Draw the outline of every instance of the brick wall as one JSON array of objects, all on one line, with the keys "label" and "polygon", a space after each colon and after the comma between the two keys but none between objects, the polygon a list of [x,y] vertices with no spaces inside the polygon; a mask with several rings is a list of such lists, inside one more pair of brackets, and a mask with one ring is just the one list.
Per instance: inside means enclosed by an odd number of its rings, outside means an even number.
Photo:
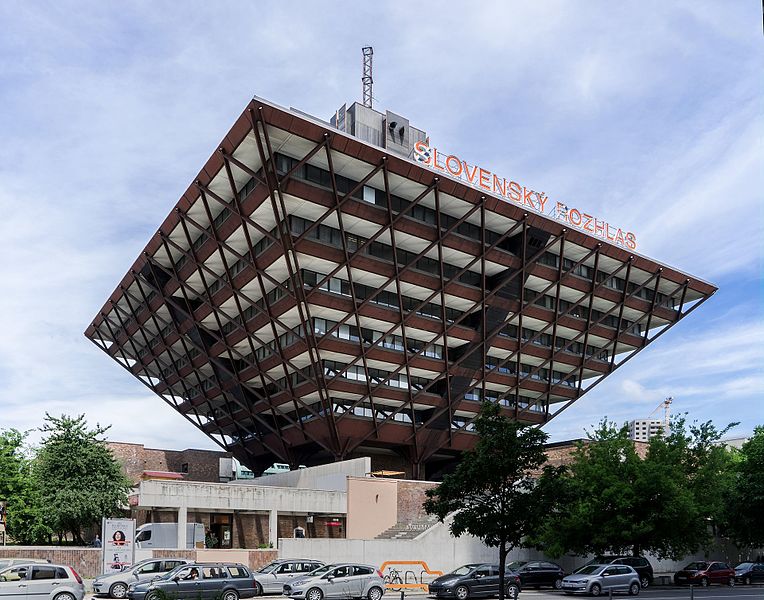
[{"label": "brick wall", "polygon": [[[552,466],[559,466],[571,464],[573,460],[573,453],[575,452],[577,443],[580,441],[587,445],[588,440],[576,440],[566,443],[549,447],[546,449],[547,463]],[[635,450],[638,456],[643,459],[646,457],[650,445],[646,442],[634,441]]]},{"label": "brick wall", "polygon": [[[320,516],[314,516],[313,523],[307,523],[307,518],[303,515],[279,515],[278,520],[278,537],[290,538],[294,537],[294,530],[298,525],[305,529],[306,537],[311,538],[346,538],[346,517],[331,518]],[[331,521],[334,522],[340,522],[340,526],[330,526],[326,523]]]},{"label": "brick wall", "polygon": [[39,547],[6,546],[8,547],[0,547],[0,558],[30,558],[48,560],[55,564],[61,564],[71,566],[84,578],[92,578],[101,573],[102,549],[72,547]]},{"label": "brick wall", "polygon": [[427,517],[422,505],[426,498],[425,491],[436,486],[436,482],[430,482],[399,480],[397,483],[397,520],[399,523],[404,522],[410,522]]},{"label": "brick wall", "polygon": [[[91,548],[67,547],[42,547],[0,546],[0,558],[31,558],[49,560],[54,564],[61,564],[71,566],[85,579],[91,579],[101,574],[102,558],[102,550]],[[247,550],[248,560],[248,566],[252,569],[256,569],[278,558],[278,551],[270,549],[266,550]],[[178,557],[190,560],[204,560],[204,551],[186,550],[152,550],[152,556],[157,558],[170,557]],[[231,562],[240,562],[238,558]],[[241,554],[240,550],[237,555]]]},{"label": "brick wall", "polygon": [[117,442],[107,442],[106,444],[122,467],[126,475],[135,483],[139,481],[144,470],[181,472],[184,464],[188,464],[188,473],[185,478],[190,481],[219,482],[219,458],[230,458],[233,454],[224,452],[192,449],[188,449],[180,451],[147,448],[140,444]]},{"label": "brick wall", "polygon": [[232,545],[236,548],[256,548],[262,544],[268,544],[269,522],[269,515],[265,514],[244,514],[236,512],[233,518],[233,532]]},{"label": "brick wall", "polygon": [[[179,557],[202,562],[212,560],[227,560],[231,562],[241,562],[242,551],[247,553],[248,560],[244,561],[250,569],[257,569],[269,563],[278,558],[278,552],[274,549],[257,549],[255,550],[203,550],[199,551],[193,550],[180,551],[174,550],[154,550],[152,553],[153,557],[161,558],[166,557]],[[206,555],[214,554],[214,559]],[[230,554],[230,558],[225,558],[227,553]]]}]

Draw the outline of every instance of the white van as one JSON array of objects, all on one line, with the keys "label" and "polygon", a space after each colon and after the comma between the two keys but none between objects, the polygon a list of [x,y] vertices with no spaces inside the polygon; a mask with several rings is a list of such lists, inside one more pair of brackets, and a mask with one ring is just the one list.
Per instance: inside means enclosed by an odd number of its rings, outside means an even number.
[{"label": "white van", "polygon": [[[136,548],[155,548],[176,549],[178,537],[177,523],[147,523],[137,528],[135,540],[136,544]],[[186,542],[186,548],[189,549],[200,547],[204,548],[205,542],[205,529],[203,524],[199,523],[187,523]]]}]

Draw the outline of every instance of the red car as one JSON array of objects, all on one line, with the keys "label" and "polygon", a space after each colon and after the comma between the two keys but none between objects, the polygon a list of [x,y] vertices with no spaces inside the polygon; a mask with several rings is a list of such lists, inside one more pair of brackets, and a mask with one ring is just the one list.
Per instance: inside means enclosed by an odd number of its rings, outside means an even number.
[{"label": "red car", "polygon": [[691,563],[674,575],[674,581],[676,585],[688,584],[699,585],[705,587],[713,583],[735,586],[735,571],[726,563],[715,561],[697,561]]}]

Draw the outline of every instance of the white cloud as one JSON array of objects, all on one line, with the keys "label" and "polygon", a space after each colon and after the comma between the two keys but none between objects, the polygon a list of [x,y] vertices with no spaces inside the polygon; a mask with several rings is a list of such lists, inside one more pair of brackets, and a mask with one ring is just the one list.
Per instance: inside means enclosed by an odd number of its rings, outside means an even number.
[{"label": "white cloud", "polygon": [[[87,341],[82,332],[253,93],[325,117],[342,103],[360,96],[360,46],[375,45],[375,94],[378,108],[395,110],[468,159],[543,189],[552,197],[589,208],[638,231],[645,252],[698,275],[730,285],[761,276],[752,269],[761,258],[762,123],[758,55],[757,7],[696,2],[623,4],[610,12],[562,1],[508,3],[496,1],[476,9],[454,1],[439,4],[375,3],[208,4],[194,1],[173,7],[141,2],[118,7],[101,3],[2,4],[0,18],[5,25],[0,42],[0,269],[0,427],[37,427],[45,411],[84,413],[143,443],[176,447],[212,443]],[[733,416],[762,409],[745,405],[761,387],[761,306],[738,324],[736,307],[746,299],[717,295],[730,313],[717,322],[698,316],[715,309],[706,307],[624,367],[549,426],[576,432],[607,410],[623,419],[651,409],[667,394],[691,399],[701,416],[725,415],[715,398],[724,399]]]}]

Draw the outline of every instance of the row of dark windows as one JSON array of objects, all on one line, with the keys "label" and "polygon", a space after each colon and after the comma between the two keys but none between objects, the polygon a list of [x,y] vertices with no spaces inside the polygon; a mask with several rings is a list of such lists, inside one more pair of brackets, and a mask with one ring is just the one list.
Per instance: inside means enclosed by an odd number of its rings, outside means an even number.
[{"label": "row of dark windows", "polygon": [[[331,177],[329,171],[313,165],[304,164],[292,174],[297,178],[331,191]],[[369,186],[362,186],[351,197],[364,201],[387,208],[387,200],[385,192]],[[437,214],[434,209],[417,204],[406,214],[413,219],[433,225],[437,225]],[[474,241],[482,242],[481,229],[478,225],[466,222],[457,226],[455,232]],[[598,271],[598,284],[607,279],[606,286],[623,291],[626,281],[618,276],[612,277],[606,272]],[[278,172],[283,175],[296,165],[299,160],[277,153],[275,157]],[[412,202],[391,193],[390,198],[392,212],[397,214],[408,208]],[[335,177],[339,193],[345,194],[357,185],[356,181],[338,175]],[[539,262],[557,268],[559,264],[559,256],[547,251],[540,257]],[[592,281],[594,268],[581,264],[573,270],[574,274]],[[454,225],[459,219],[441,211],[441,228],[445,230]],[[485,244],[492,245],[500,238],[501,234],[485,228]],[[664,306],[673,307],[674,299],[659,293],[656,302]],[[644,288],[634,295],[651,301],[655,291]],[[563,268],[567,270],[572,268],[576,261],[564,257]],[[497,246],[505,251],[515,254],[509,247],[506,239]],[[639,285],[630,282],[628,292],[633,292]]]},{"label": "row of dark windows", "polygon": [[[417,253],[397,248],[397,252],[389,245],[374,241],[365,248],[364,253],[389,262],[394,262],[397,254],[397,262],[400,266],[404,266],[416,259]],[[326,225],[321,224],[311,230],[307,237],[342,249],[342,236],[340,230]],[[437,260],[424,256],[417,259],[412,267],[431,274],[440,275],[440,265]],[[297,216],[289,216],[290,230],[295,235],[302,235],[314,222]],[[345,236],[348,252],[352,253],[367,242],[367,238],[345,232]],[[467,270],[459,276],[459,282],[476,287],[481,285],[481,273]],[[462,268],[457,266],[443,262],[443,276],[447,279],[453,279]]]},{"label": "row of dark windows", "polygon": [[[423,349],[422,355],[430,358],[443,359],[443,345],[428,343],[407,336],[405,346],[402,335],[388,335],[383,337],[384,332],[376,331],[372,329],[363,327],[359,330],[357,326],[343,324],[336,328],[331,335],[338,338],[356,342],[361,341],[366,344],[371,344],[381,339],[378,346],[387,349],[402,352],[416,353]],[[315,334],[324,335],[330,330],[337,325],[337,322],[322,318],[313,318]]]},{"label": "row of dark windows", "polygon": [[[377,293],[377,288],[354,282],[354,291],[357,299],[362,301],[376,293],[377,294],[369,302],[399,310],[399,305],[397,293],[384,290]],[[319,289],[349,297],[352,297],[350,283],[346,280],[331,276]],[[429,302],[417,309],[417,315],[441,320],[442,316],[441,305]],[[326,275],[303,269],[301,272],[304,285],[313,288]],[[409,312],[421,304],[422,300],[402,294],[401,298],[404,312]],[[461,316],[464,312],[446,307],[445,312],[447,322],[453,322]]]},{"label": "row of dark windows", "polygon": [[[514,376],[517,372],[517,366],[516,361],[511,361],[505,362],[505,359],[501,359],[491,356],[486,356],[486,370],[497,368],[498,373],[508,374]],[[520,374],[521,378],[528,378],[539,381],[549,381],[549,369],[543,368],[538,368],[532,365],[521,363],[520,368]],[[575,387],[577,383],[575,373],[566,374],[560,371],[554,370],[552,374],[551,384],[556,384],[560,383],[569,387]],[[479,400],[479,397],[469,399]]]},{"label": "row of dark windows", "polygon": [[[626,288],[629,294],[633,293],[640,285],[630,281],[627,287],[625,279],[616,276],[612,276],[607,273],[602,271],[598,271],[597,276],[597,283],[605,282],[605,286],[622,292]],[[572,272],[575,275],[585,279],[591,281],[594,275],[594,268],[583,264],[574,268]],[[539,263],[558,268],[559,266],[559,255],[549,252],[545,252],[539,259]],[[674,307],[675,299],[659,292],[657,294],[656,304],[670,308]],[[655,295],[655,291],[647,287],[643,287],[634,295],[646,300],[651,301]],[[563,262],[563,270],[569,270],[573,268],[576,261],[564,257]]]},{"label": "row of dark windows", "polygon": [[[332,192],[330,172],[314,165],[306,164],[295,171],[294,177]],[[351,197],[382,207],[386,210],[388,205],[385,192],[369,186],[361,186]],[[437,212],[432,208],[418,204],[406,212],[407,217],[432,225],[437,225]],[[478,242],[482,242],[481,229],[478,225],[467,222],[463,222],[456,227],[455,232],[463,236]],[[299,161],[293,158],[277,153],[275,157],[278,172],[283,175],[294,167]],[[398,214],[409,208],[412,203],[406,199],[390,193],[390,206],[393,213]],[[339,175],[335,175],[339,194],[345,195],[359,183]],[[455,225],[459,219],[441,211],[440,218],[442,230],[446,230]],[[502,235],[485,228],[486,244],[494,244]],[[499,246],[508,251],[506,239]]]}]

